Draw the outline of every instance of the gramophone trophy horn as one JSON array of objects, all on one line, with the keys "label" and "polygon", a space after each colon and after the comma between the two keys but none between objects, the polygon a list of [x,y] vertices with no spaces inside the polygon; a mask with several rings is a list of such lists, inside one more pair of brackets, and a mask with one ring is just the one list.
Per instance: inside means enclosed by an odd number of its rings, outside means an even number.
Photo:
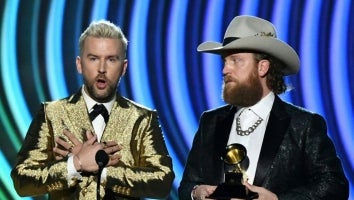
[{"label": "gramophone trophy horn", "polygon": [[249,199],[257,198],[258,194],[248,190],[243,184],[243,178],[245,177],[245,173],[241,166],[242,161],[247,157],[247,150],[243,145],[236,143],[227,146],[223,155],[222,160],[227,164],[233,166],[233,170],[229,172],[225,172],[225,182],[217,186],[217,187],[213,194],[209,196],[209,198],[218,199],[228,199],[232,198]]}]

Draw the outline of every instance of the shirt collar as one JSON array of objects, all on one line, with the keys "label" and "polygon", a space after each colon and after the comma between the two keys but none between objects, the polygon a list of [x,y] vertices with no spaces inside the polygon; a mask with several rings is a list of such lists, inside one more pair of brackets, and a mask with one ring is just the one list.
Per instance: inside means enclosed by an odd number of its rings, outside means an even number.
[{"label": "shirt collar", "polygon": [[255,112],[258,116],[262,118],[263,120],[266,119],[270,112],[273,104],[274,103],[275,95],[273,92],[271,92],[268,94],[258,102],[254,105],[249,107],[247,107],[244,109],[248,108]]},{"label": "shirt collar", "polygon": [[90,97],[85,91],[84,88],[86,86],[83,86],[82,89],[81,89],[84,100],[86,103],[87,108],[89,112],[90,112],[90,111],[95,104],[103,104],[107,110],[110,115],[110,113],[112,108],[115,100],[116,99],[115,96],[110,101],[105,103],[101,103],[97,102]]}]

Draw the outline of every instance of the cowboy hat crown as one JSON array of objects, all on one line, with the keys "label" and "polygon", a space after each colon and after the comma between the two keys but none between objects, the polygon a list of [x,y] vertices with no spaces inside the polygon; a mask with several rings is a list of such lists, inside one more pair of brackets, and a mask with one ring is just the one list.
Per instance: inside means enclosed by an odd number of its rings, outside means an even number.
[{"label": "cowboy hat crown", "polygon": [[292,47],[277,38],[276,31],[272,23],[266,20],[257,17],[244,15],[246,16],[238,16],[233,19],[229,25],[225,33],[223,42],[221,43],[208,41],[203,43],[198,46],[197,51],[217,54],[221,54],[226,51],[235,50],[250,50],[262,53],[268,54],[278,59],[284,63],[285,67],[283,70],[284,75],[288,75],[297,73],[299,69],[300,63],[298,55]]}]

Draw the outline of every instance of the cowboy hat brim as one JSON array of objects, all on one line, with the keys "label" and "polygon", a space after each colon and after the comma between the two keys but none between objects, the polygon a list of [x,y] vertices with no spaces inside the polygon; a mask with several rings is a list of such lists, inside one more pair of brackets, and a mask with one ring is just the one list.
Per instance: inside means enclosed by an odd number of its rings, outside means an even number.
[{"label": "cowboy hat brim", "polygon": [[283,70],[284,75],[288,75],[297,73],[299,69],[300,63],[299,57],[292,47],[285,43],[275,38],[271,37],[264,37],[250,36],[248,37],[240,38],[233,41],[224,46],[220,43],[216,42],[205,42],[199,45],[197,49],[198,52],[203,52],[217,54],[221,54],[226,51],[233,50],[249,50],[266,53],[273,56],[281,61],[285,64],[285,68]]}]

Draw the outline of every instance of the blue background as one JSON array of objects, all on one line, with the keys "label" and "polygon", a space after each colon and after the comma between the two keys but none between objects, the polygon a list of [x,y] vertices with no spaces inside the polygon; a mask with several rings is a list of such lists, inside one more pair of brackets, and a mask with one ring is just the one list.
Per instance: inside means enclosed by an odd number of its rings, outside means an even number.
[{"label": "blue background", "polygon": [[196,52],[197,45],[208,40],[221,41],[227,26],[233,17],[245,14],[258,16],[267,19],[275,24],[280,39],[289,43],[299,54],[301,61],[300,73],[286,78],[287,83],[295,89],[281,96],[283,99],[321,114],[326,118],[328,125],[328,133],[334,142],[347,176],[351,184],[350,199],[354,199],[353,187],[354,179],[353,167],[354,123],[354,18],[350,16],[354,11],[354,2],[347,0],[300,1],[284,0],[267,1],[247,0],[123,0],[119,1],[97,0],[0,0],[0,118],[1,144],[0,159],[0,199],[20,199],[14,190],[9,174],[28,127],[41,102],[62,98],[76,91],[82,85],[82,81],[76,70],[75,58],[78,54],[78,39],[81,33],[92,20],[107,19],[121,26],[129,41],[128,50],[129,65],[127,74],[123,79],[119,88],[123,95],[147,106],[158,110],[169,151],[172,156],[176,178],[169,199],[178,199],[176,189],[180,182],[185,162],[197,127],[200,114],[204,111],[224,104],[221,98],[222,66],[220,57],[209,54],[201,54]]}]

